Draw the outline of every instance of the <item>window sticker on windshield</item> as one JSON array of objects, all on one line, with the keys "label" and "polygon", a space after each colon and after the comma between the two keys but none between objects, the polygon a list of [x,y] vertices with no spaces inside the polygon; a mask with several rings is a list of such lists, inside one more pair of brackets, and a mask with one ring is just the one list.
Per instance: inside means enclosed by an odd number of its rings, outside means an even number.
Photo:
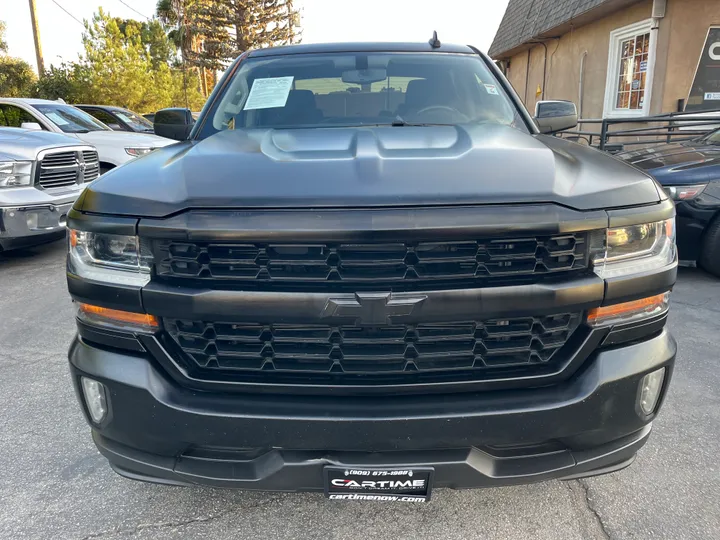
[{"label": "window sticker on windshield", "polygon": [[249,96],[244,106],[244,110],[250,110],[285,107],[294,78],[292,75],[286,77],[256,79],[253,83]]},{"label": "window sticker on windshield", "polygon": [[49,112],[45,114],[49,118],[56,124],[60,126],[69,124],[69,122],[62,117],[62,116],[55,112]]},{"label": "window sticker on windshield", "polygon": [[496,86],[492,84],[484,84],[484,86],[488,94],[497,95],[499,95],[499,92],[497,90]]}]

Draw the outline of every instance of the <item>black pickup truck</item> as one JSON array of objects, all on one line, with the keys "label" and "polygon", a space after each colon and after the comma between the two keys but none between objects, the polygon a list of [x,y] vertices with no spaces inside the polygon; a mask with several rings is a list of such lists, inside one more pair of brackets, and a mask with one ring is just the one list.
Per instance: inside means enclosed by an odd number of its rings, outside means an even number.
[{"label": "black pickup truck", "polygon": [[673,203],[651,177],[603,153],[548,135],[576,123],[575,107],[569,102],[541,102],[532,118],[492,61],[473,47],[431,44],[343,44],[278,47],[244,53],[226,72],[193,127],[173,126],[171,119],[155,119],[182,140],[108,173],[86,189],[69,215],[68,286],[76,307],[78,334],[69,351],[72,380],[97,447],[121,476],[152,482],[291,491],[323,491],[332,499],[426,501],[432,487],[470,488],[603,474],[628,466],[647,439],[671,377],[677,346],[665,326],[677,265]]}]

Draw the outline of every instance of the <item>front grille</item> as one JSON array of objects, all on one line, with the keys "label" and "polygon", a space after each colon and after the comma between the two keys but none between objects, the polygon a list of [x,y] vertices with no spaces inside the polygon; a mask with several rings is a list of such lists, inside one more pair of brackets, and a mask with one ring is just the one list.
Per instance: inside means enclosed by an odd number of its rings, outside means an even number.
[{"label": "front grille", "polygon": [[307,288],[338,289],[346,288],[352,290],[396,286],[392,289],[462,285],[476,287],[491,281],[516,281],[520,278],[583,270],[588,266],[586,234],[582,233],[548,236],[505,238],[490,238],[466,241],[443,240],[409,243],[398,242],[382,243],[315,243],[281,244],[201,243],[161,240],[153,241],[156,275],[164,277],[190,279],[231,281],[252,287],[266,287],[274,284],[284,287],[295,285]]},{"label": "front grille", "polygon": [[37,184],[43,188],[48,189],[66,187],[93,180],[99,176],[99,161],[97,152],[93,150],[76,150],[46,153],[38,164],[37,171]]},{"label": "front grille", "polygon": [[83,176],[83,182],[89,182],[99,177],[100,169],[98,153],[96,151],[86,150],[82,152],[85,168]]},{"label": "front grille", "polygon": [[48,154],[45,155],[42,161],[42,165],[44,168],[59,167],[71,167],[77,165],[77,153],[73,151],[66,152],[60,152]]},{"label": "front grille", "polygon": [[292,383],[337,385],[346,384],[408,384],[462,380],[480,381],[500,378],[542,375],[555,368],[565,355],[557,354],[578,327],[582,315],[578,313],[566,313],[547,316],[433,324],[375,326],[364,327],[346,326],[275,324],[271,325],[164,319],[165,328],[172,340],[169,345],[178,348],[190,371],[208,380],[236,380],[274,384]]},{"label": "front grille", "polygon": [[44,188],[52,188],[69,186],[77,183],[78,171],[76,166],[73,170],[41,171],[39,183]]}]

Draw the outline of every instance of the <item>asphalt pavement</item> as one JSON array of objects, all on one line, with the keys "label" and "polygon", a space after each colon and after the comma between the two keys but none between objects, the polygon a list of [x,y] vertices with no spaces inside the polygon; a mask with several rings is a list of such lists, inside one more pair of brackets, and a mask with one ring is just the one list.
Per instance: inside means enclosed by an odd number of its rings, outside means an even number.
[{"label": "asphalt pavement", "polygon": [[116,477],[95,449],[71,387],[65,356],[74,331],[74,320],[64,278],[64,243],[0,256],[0,539],[185,539],[448,539],[720,539],[720,282],[696,269],[682,269],[672,300],[671,327],[679,343],[679,355],[670,394],[649,442],[629,469],[607,476],[571,482],[555,481],[520,487],[467,491],[435,490],[430,505],[415,505],[326,501],[321,495],[260,493],[154,486]]}]

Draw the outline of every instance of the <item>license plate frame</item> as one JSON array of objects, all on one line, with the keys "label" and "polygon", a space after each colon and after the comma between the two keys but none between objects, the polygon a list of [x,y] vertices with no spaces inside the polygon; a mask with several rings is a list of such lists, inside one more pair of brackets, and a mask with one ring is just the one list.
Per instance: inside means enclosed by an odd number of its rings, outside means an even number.
[{"label": "license plate frame", "polygon": [[346,500],[388,502],[409,502],[414,503],[429,502],[431,495],[435,470],[431,467],[375,467],[353,466],[348,467],[326,466],[323,471],[324,477],[324,490],[326,498],[333,500]]}]

